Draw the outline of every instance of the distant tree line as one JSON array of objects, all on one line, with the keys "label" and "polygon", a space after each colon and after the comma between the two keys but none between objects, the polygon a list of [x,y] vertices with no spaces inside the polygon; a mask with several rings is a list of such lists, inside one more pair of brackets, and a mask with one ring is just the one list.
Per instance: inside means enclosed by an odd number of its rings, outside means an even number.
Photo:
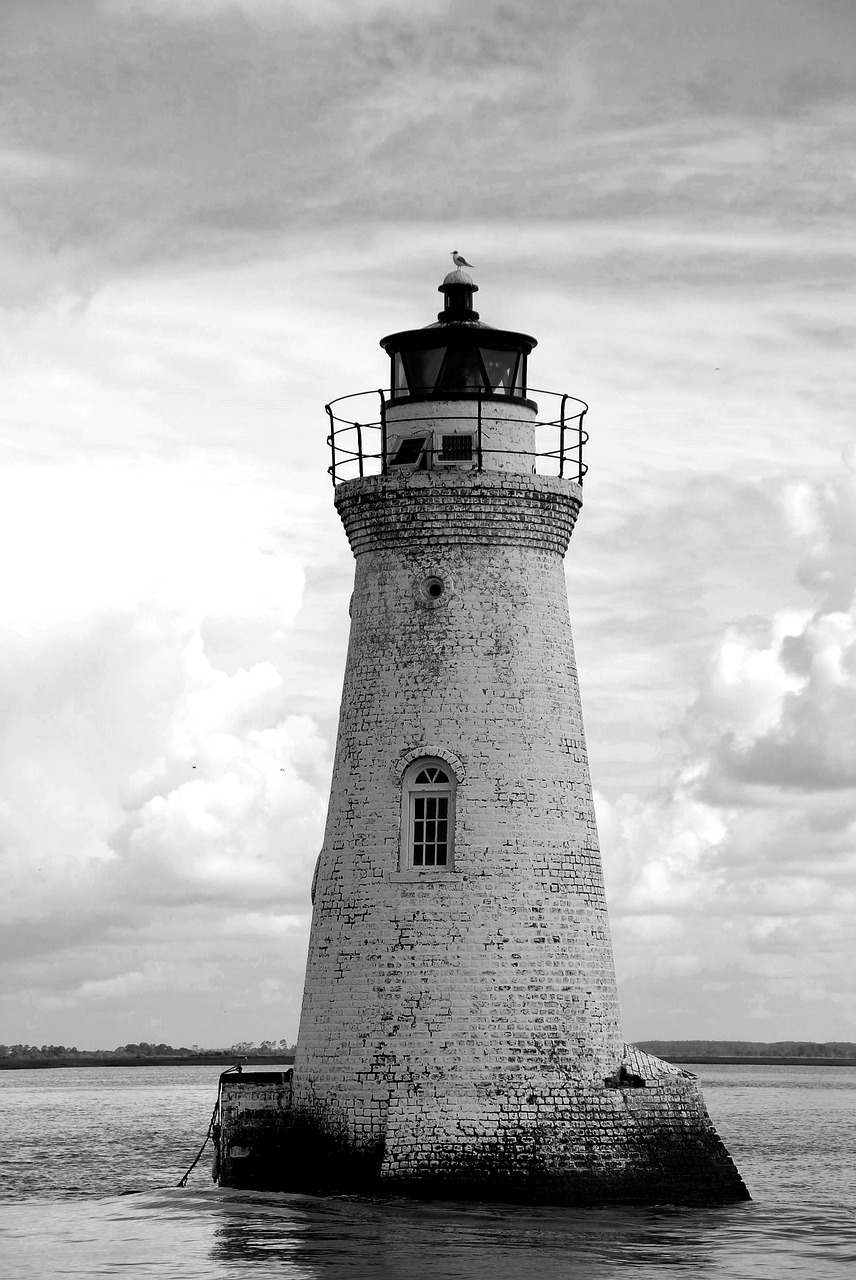
[{"label": "distant tree line", "polygon": [[856,1042],[824,1042],[790,1041],[767,1042],[692,1040],[650,1040],[636,1042],[640,1049],[662,1058],[680,1057],[688,1060],[695,1056],[703,1058],[712,1057],[735,1057],[844,1058],[856,1058]]},{"label": "distant tree line", "polygon": [[112,1049],[81,1050],[73,1046],[53,1045],[40,1046],[25,1044],[6,1045],[0,1044],[0,1059],[21,1058],[36,1060],[74,1058],[98,1060],[103,1059],[150,1057],[196,1058],[202,1056],[221,1057],[225,1055],[244,1056],[279,1056],[293,1054],[295,1046],[291,1045],[284,1038],[276,1041],[264,1040],[258,1044],[249,1040],[218,1049],[203,1049],[198,1046],[176,1048],[163,1043],[156,1044],[147,1042],[131,1043]]},{"label": "distant tree line", "polygon": [[[61,1045],[0,1044],[0,1059],[23,1059],[37,1061],[56,1059],[103,1060],[151,1058],[168,1058],[276,1057],[293,1056],[296,1046],[280,1040],[242,1041],[222,1048],[204,1049],[196,1045],[176,1048],[167,1044],[143,1042],[126,1044],[113,1049],[82,1050]],[[650,1040],[636,1042],[640,1049],[666,1059],[677,1058],[685,1060],[713,1057],[815,1058],[856,1058],[856,1043],[793,1041],[766,1042],[705,1040]]]}]

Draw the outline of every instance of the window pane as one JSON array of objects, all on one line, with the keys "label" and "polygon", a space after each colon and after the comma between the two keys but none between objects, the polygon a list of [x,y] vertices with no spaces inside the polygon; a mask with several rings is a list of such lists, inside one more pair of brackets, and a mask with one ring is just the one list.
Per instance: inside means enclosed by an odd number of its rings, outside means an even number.
[{"label": "window pane", "polygon": [[409,389],[403,362],[400,353],[396,353],[393,360],[393,394],[406,394]]},{"label": "window pane", "polygon": [[415,765],[409,781],[409,831],[410,865],[418,868],[445,867],[449,864],[452,835],[452,791],[451,776],[445,768],[438,764]]},{"label": "window pane", "polygon": [[448,784],[449,780],[448,775],[438,767],[430,766],[419,771],[414,780],[414,785]]},{"label": "window pane", "polygon": [[480,358],[476,349],[454,348],[449,351],[442,373],[438,388],[454,390],[479,388],[484,385]]},{"label": "window pane", "polygon": [[509,351],[504,351],[482,348],[482,354],[489,383],[494,390],[504,394],[511,394],[515,384],[516,369],[519,357],[517,352]]},{"label": "window pane", "polygon": [[427,439],[425,436],[416,436],[401,440],[395,454],[391,461],[391,465],[414,465],[419,461]]},{"label": "window pane", "polygon": [[446,351],[445,346],[432,349],[407,351],[402,354],[408,371],[409,385],[412,392],[433,391],[435,386],[442,361]]}]

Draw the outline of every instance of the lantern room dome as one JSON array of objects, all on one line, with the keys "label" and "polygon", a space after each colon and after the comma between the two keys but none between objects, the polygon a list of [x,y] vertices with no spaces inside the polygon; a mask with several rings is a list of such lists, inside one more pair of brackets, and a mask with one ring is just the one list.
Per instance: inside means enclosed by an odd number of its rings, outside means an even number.
[{"label": "lantern room dome", "polygon": [[439,288],[446,302],[436,321],[422,328],[398,332],[381,339],[380,344],[391,358],[390,400],[438,398],[445,399],[500,396],[517,400],[526,400],[527,357],[537,343],[533,336],[494,328],[482,321],[473,307],[473,294],[479,290],[468,272],[458,269],[447,274]]},{"label": "lantern room dome", "polygon": [[462,284],[470,286],[475,292],[479,287],[475,285],[471,276],[466,272],[461,269],[456,269],[445,276],[441,289],[453,284]]}]

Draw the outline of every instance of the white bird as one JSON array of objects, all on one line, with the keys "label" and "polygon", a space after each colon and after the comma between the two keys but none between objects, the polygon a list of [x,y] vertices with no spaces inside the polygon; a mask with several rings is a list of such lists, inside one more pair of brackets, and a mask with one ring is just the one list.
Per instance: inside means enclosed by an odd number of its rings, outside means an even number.
[{"label": "white bird", "polygon": [[473,264],[468,263],[466,259],[455,250],[454,249],[451,253],[454,263],[457,268],[469,267],[472,268]]}]

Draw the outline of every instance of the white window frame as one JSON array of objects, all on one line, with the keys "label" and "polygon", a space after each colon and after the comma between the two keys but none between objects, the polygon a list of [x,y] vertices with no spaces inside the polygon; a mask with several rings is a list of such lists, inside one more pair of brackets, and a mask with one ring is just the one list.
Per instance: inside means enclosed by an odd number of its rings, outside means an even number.
[{"label": "white window frame", "polygon": [[[388,440],[387,449],[387,467],[397,471],[430,469],[433,463],[434,449],[434,434],[432,430],[426,429],[408,434],[397,435]],[[406,463],[397,463],[394,459],[402,444],[411,439],[422,439],[424,442],[416,459]]]},{"label": "white window frame", "polygon": [[[444,874],[454,870],[455,799],[456,795],[456,774],[448,763],[440,757],[422,757],[410,764],[402,777],[402,811],[401,870],[424,874]],[[448,801],[446,848],[446,862],[441,864],[415,864],[414,859],[414,841],[416,802],[418,798],[445,797]],[[415,779],[423,769],[440,768],[449,781],[417,784]]]}]

